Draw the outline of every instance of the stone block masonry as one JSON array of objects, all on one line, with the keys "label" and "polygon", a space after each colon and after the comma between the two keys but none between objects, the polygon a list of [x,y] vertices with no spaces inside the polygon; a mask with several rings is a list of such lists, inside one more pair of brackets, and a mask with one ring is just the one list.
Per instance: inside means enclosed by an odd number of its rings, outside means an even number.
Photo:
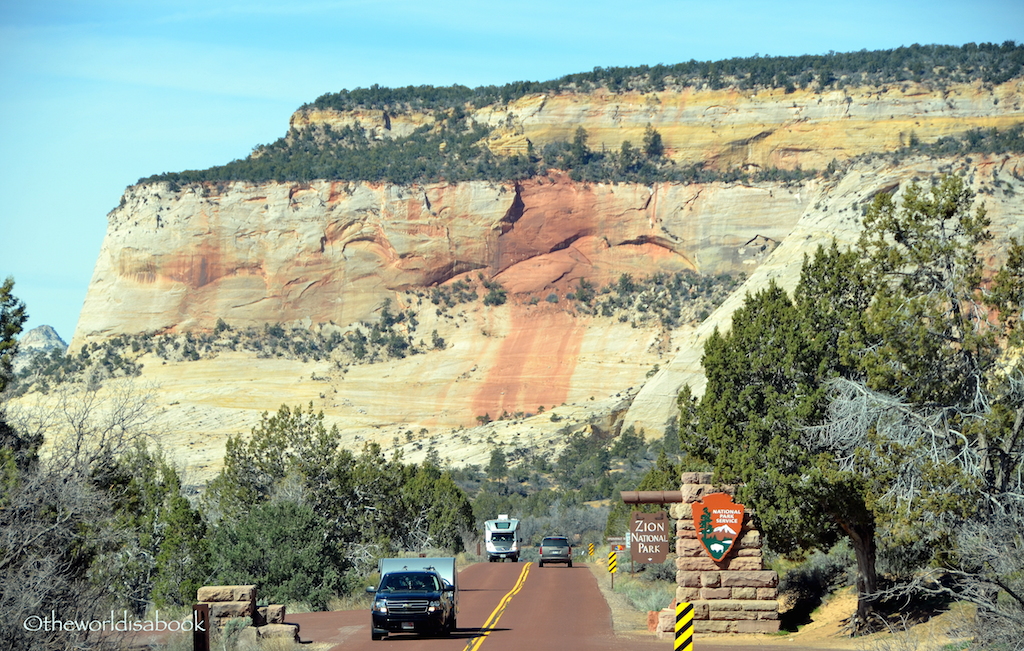
[{"label": "stone block masonry", "polygon": [[242,633],[243,637],[256,639],[271,638],[283,638],[298,641],[299,625],[285,623],[286,610],[284,605],[273,605],[257,607],[257,590],[255,584],[242,586],[203,586],[197,592],[197,603],[209,605],[210,611],[210,620],[218,628],[224,627],[230,619],[249,618],[253,624]]},{"label": "stone block masonry", "polygon": [[763,567],[762,538],[756,527],[756,520],[748,508],[745,513],[739,539],[727,555],[719,562],[714,561],[706,552],[697,538],[696,528],[692,518],[692,504],[715,492],[735,493],[733,486],[717,487],[711,484],[711,473],[683,473],[681,491],[684,502],[671,506],[670,514],[676,521],[676,557],[677,580],[676,601],[694,603],[694,632],[700,634],[774,633],[779,630],[778,595],[778,574]]}]

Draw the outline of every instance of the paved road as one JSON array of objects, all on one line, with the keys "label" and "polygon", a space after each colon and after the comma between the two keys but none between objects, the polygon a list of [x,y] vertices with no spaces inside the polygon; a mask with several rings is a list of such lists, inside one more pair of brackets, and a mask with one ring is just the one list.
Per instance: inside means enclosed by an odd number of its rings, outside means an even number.
[{"label": "paved road", "polygon": [[395,635],[378,642],[370,641],[369,610],[289,615],[288,620],[300,624],[302,641],[336,643],[331,651],[381,650],[381,644],[401,644],[404,651],[561,651],[575,649],[619,651],[634,650],[639,651],[672,649],[671,640],[617,638],[613,631],[610,611],[589,568],[581,564],[571,568],[559,566],[539,568],[535,563],[478,563],[459,573],[460,605],[457,630],[449,637],[421,638],[415,636]]}]

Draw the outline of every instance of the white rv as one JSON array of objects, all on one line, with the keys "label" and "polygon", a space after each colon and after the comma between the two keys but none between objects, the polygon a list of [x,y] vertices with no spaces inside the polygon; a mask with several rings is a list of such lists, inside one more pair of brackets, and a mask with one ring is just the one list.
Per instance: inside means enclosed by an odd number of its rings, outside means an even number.
[{"label": "white rv", "polygon": [[518,562],[522,545],[522,540],[518,520],[509,518],[507,514],[498,515],[498,519],[485,521],[484,534],[486,554],[489,562],[494,562],[500,559],[511,558],[514,562]]}]

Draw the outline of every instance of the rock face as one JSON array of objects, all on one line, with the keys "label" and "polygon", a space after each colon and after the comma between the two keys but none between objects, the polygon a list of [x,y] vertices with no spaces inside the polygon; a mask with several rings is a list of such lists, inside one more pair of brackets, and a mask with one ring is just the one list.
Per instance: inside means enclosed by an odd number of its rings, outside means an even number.
[{"label": "rock face", "polygon": [[[753,165],[763,167],[824,169],[833,159],[841,161],[868,152],[889,151],[909,143],[912,136],[925,143],[975,127],[1007,127],[1021,121],[1024,80],[1016,79],[1002,84],[952,84],[941,90],[910,82],[874,87],[854,87],[821,93],[806,89],[788,93],[780,89],[743,91],[735,88],[716,90],[687,89],[678,92],[529,95],[505,105],[492,105],[475,110],[473,119],[496,129],[488,145],[496,154],[526,153],[529,141],[538,150],[553,141],[571,141],[578,126],[586,128],[591,149],[617,151],[625,139],[638,146],[648,124],[661,133],[669,157],[683,164],[701,163],[712,168]],[[420,126],[435,123],[432,114],[420,112],[307,110],[295,113],[290,126],[299,129],[322,123],[333,127],[358,126],[380,139],[407,135]]]},{"label": "rock face", "polygon": [[784,238],[806,207],[807,190],[780,186],[582,184],[554,175],[516,184],[477,182],[404,187],[369,183],[249,184],[202,185],[173,190],[166,184],[132,187],[109,217],[108,229],[72,345],[114,334],[213,327],[219,318],[239,326],[278,322],[349,323],[373,318],[383,300],[407,289],[429,287],[474,271],[496,279],[513,293],[548,292],[572,287],[581,278],[607,284],[626,272],[638,275],[687,269],[709,274],[751,272],[774,244]]},{"label": "rock face", "polygon": [[[780,245],[750,276],[746,282],[687,339],[681,343],[679,353],[643,386],[625,418],[625,422],[656,429],[665,428],[676,416],[675,398],[683,385],[689,383],[695,395],[703,395],[705,382],[701,363],[704,341],[717,329],[728,330],[733,312],[742,305],[746,294],[755,292],[774,282],[791,292],[797,285],[804,256],[812,254],[817,246],[834,240],[843,245],[852,245],[859,235],[861,212],[876,194],[883,191],[897,193],[915,181],[936,177],[957,167],[972,180],[977,205],[983,204],[992,223],[990,229],[994,237],[989,246],[986,262],[991,269],[1005,261],[1003,254],[1010,237],[1024,238],[1024,209],[1019,198],[1024,186],[1024,158],[1017,156],[983,157],[969,165],[962,161],[920,159],[895,166],[878,160],[854,168],[833,182],[822,186],[811,200],[811,205]],[[1004,189],[986,193],[997,178],[1011,178]]]},{"label": "rock face", "polygon": [[[975,127],[1003,127],[1023,120],[1021,79],[998,86],[959,86],[938,94],[911,85],[830,93],[709,91],[641,95],[539,96],[476,111],[476,120],[498,126],[487,146],[497,153],[572,137],[572,129],[584,125],[594,148],[641,142],[647,123],[658,129],[673,160],[716,166],[823,167],[838,159],[838,173],[797,183],[618,184],[578,183],[555,171],[518,183],[469,182],[404,186],[364,182],[150,184],[131,187],[108,217],[108,229],[71,347],[125,333],[211,331],[220,319],[233,326],[336,324],[340,331],[377,318],[386,298],[401,309],[416,309],[421,333],[436,330],[448,344],[427,354],[346,368],[288,360],[257,360],[239,353],[193,363],[168,363],[145,357],[145,377],[160,384],[164,424],[202,469],[215,468],[227,434],[247,431],[262,411],[311,402],[346,431],[353,448],[372,440],[403,449],[409,460],[425,454],[423,439],[454,463],[485,463],[492,444],[548,448],[564,438],[565,425],[614,433],[631,424],[659,437],[675,418],[675,398],[684,383],[701,393],[703,340],[716,328],[726,328],[745,295],[774,281],[793,289],[804,256],[834,239],[847,245],[857,239],[860,216],[873,196],[950,173],[963,174],[986,204],[995,236],[989,262],[997,264],[1008,236],[1024,237],[1024,163],[1020,156],[895,160],[886,155],[913,136],[924,141]],[[745,276],[745,283],[702,324],[667,328],[574,313],[567,298],[583,278],[600,287],[627,273],[635,278],[680,270]],[[422,298],[422,290],[466,278],[498,281],[508,292],[509,303],[495,307],[472,306],[444,317]],[[292,116],[296,130],[320,123],[359,125],[386,139],[431,122],[431,115],[311,111]],[[520,415],[465,434],[483,416]],[[841,163],[867,151],[879,156]]]},{"label": "rock face", "polygon": [[25,332],[18,341],[18,354],[13,361],[13,369],[16,374],[24,369],[34,357],[40,354],[47,354],[52,350],[65,351],[68,346],[59,335],[53,327],[46,325],[42,325]]}]

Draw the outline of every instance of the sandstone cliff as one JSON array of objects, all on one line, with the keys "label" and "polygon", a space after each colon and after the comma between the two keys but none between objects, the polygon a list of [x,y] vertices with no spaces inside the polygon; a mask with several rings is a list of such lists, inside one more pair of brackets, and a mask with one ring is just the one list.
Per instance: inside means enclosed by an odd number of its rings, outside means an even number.
[{"label": "sandstone cliff", "polygon": [[219,317],[233,325],[302,321],[346,323],[371,319],[383,300],[405,290],[437,285],[469,272],[483,272],[516,294],[565,290],[583,278],[607,284],[626,271],[638,275],[687,269],[709,274],[751,272],[763,258],[770,243],[782,241],[806,207],[810,187],[698,185],[583,185],[557,175],[515,184],[477,182],[406,187],[360,183],[267,184],[256,186],[235,182],[218,189],[196,185],[173,191],[165,184],[133,187],[110,215],[108,230],[76,331],[75,342],[122,333],[213,327]]},{"label": "sandstone cliff", "polygon": [[[375,321],[385,300],[417,312],[420,333],[435,331],[448,343],[439,350],[373,364],[262,359],[238,352],[196,362],[168,362],[146,355],[144,377],[155,382],[167,438],[188,464],[207,473],[218,465],[226,435],[247,430],[262,411],[309,401],[343,428],[353,448],[370,439],[404,451],[413,461],[433,447],[454,463],[485,463],[491,445],[557,450],[566,425],[612,433],[632,424],[657,437],[673,422],[676,395],[684,382],[702,391],[702,342],[716,327],[727,328],[732,310],[772,279],[792,289],[804,255],[834,238],[846,244],[855,240],[862,210],[874,195],[949,172],[966,176],[993,218],[993,265],[1009,235],[1024,237],[1024,161],[1018,156],[902,160],[884,156],[912,136],[925,140],[979,126],[1005,126],[1023,120],[1021,79],[999,86],[960,86],[943,93],[905,86],[821,94],[721,91],[670,93],[536,96],[478,110],[475,117],[496,127],[486,145],[502,153],[569,137],[578,124],[587,128],[593,146],[617,147],[625,139],[639,142],[648,123],[659,129],[674,160],[720,166],[820,167],[871,151],[882,155],[841,164],[836,174],[795,183],[618,184],[578,183],[555,171],[517,183],[475,182],[398,185],[364,182],[147,184],[131,187],[108,217],[108,229],[71,348],[124,333],[210,331],[220,318],[235,328],[278,322],[350,332],[356,323]],[[635,277],[682,270],[746,276],[745,284],[705,321],[668,328],[576,312],[565,298],[584,279],[600,287],[627,273]],[[431,115],[410,113],[303,111],[292,117],[296,130],[318,123],[359,124],[385,139],[431,123]],[[511,299],[501,306],[468,305],[444,315],[417,291],[469,278],[500,282]],[[512,418],[478,427],[477,417],[504,414]]]},{"label": "sandstone cliff", "polygon": [[[713,168],[754,166],[763,167],[823,169],[833,160],[842,161],[865,153],[891,151],[908,143],[912,137],[925,143],[973,128],[1003,128],[1019,123],[1024,115],[1024,80],[1018,78],[999,85],[978,83],[950,85],[941,91],[911,82],[817,92],[807,89],[786,93],[783,89],[741,90],[734,88],[714,90],[688,88],[679,92],[567,94],[531,95],[506,104],[488,106],[474,111],[473,119],[494,129],[488,144],[497,154],[526,153],[528,141],[538,151],[552,141],[570,141],[579,125],[587,130],[592,148],[617,151],[626,139],[638,146],[648,124],[661,133],[669,157],[682,164],[701,163]],[[411,112],[307,110],[296,112],[290,125],[298,130],[321,124],[362,127],[378,138],[393,138],[410,134],[416,128],[436,122],[431,113]]]}]

